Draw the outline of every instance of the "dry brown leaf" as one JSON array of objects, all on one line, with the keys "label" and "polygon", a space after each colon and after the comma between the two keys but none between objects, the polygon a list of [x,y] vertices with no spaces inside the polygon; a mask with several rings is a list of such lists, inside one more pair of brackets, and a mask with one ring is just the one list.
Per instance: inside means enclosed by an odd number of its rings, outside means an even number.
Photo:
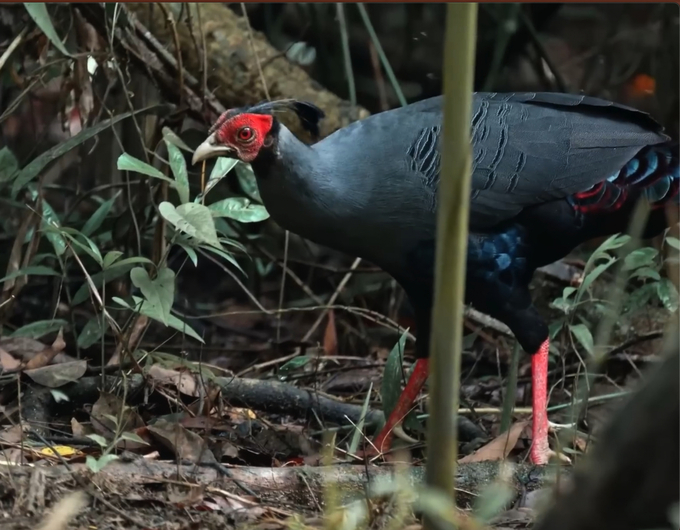
[{"label": "dry brown leaf", "polygon": [[189,431],[177,423],[172,423],[165,420],[159,420],[154,424],[147,427],[148,432],[169,450],[173,451],[179,460],[195,463],[213,463],[217,462],[216,458],[203,439],[198,435]]},{"label": "dry brown leaf", "polygon": [[[112,418],[116,418],[116,421],[121,421],[120,432],[127,431],[134,431],[139,428],[144,426],[144,422],[137,412],[125,405],[123,401],[117,396],[109,393],[102,392],[98,400],[93,404],[91,414],[92,426],[97,433],[107,438],[111,439],[112,435],[116,432],[116,425]],[[123,441],[129,444],[135,442]],[[121,420],[121,409],[123,411]]]},{"label": "dry brown leaf", "polygon": [[9,371],[18,369],[22,362],[15,358],[2,348],[0,346],[0,368],[5,371]]},{"label": "dry brown leaf", "polygon": [[499,460],[504,460],[515,447],[523,430],[530,423],[527,421],[521,421],[513,424],[508,431],[504,432],[488,443],[473,453],[464,457],[457,462],[461,463],[466,463]]},{"label": "dry brown leaf", "polygon": [[337,332],[335,324],[334,312],[331,308],[328,313],[328,319],[327,324],[324,335],[323,348],[327,355],[332,356],[337,355],[338,341],[337,336]]},{"label": "dry brown leaf", "polygon": [[54,341],[51,347],[46,348],[41,351],[26,363],[25,370],[35,370],[47,366],[53,361],[57,354],[61,352],[65,347],[65,343],[63,339],[63,329],[60,329],[57,337]]},{"label": "dry brown leaf", "polygon": [[189,396],[196,397],[200,395],[195,377],[190,373],[185,371],[181,372],[163,367],[158,364],[154,364],[149,369],[147,375],[152,379],[161,384],[170,384],[177,388],[180,392]]},{"label": "dry brown leaf", "polygon": [[83,360],[45,366],[33,369],[27,369],[24,373],[37,383],[48,388],[56,388],[80,379],[85,373],[87,369],[87,361]]}]

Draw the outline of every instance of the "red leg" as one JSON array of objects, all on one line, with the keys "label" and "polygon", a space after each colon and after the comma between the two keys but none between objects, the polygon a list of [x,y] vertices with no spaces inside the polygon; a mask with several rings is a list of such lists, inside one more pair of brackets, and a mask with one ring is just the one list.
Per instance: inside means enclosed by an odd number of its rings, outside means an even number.
[{"label": "red leg", "polygon": [[374,441],[374,445],[380,453],[385,452],[390,449],[393,436],[393,428],[400,423],[409,412],[425,383],[428,377],[429,366],[428,359],[417,359],[407,384],[399,398],[397,404],[387,420],[382,430]]},{"label": "red leg", "polygon": [[532,357],[532,389],[533,393],[532,398],[533,419],[532,428],[532,446],[530,452],[530,458],[533,463],[540,465],[547,464],[551,453],[549,447],[548,438],[549,426],[547,412],[547,382],[548,366],[549,338],[544,341],[539,350]]}]

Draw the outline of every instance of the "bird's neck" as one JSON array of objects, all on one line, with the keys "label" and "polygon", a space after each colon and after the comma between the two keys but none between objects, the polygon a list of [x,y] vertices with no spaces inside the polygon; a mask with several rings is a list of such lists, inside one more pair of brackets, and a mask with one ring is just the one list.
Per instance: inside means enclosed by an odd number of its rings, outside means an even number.
[{"label": "bird's neck", "polygon": [[328,161],[315,150],[301,141],[288,129],[280,123],[277,137],[270,149],[263,151],[251,165],[256,176],[260,193],[265,206],[275,221],[283,227],[310,239],[319,241],[319,232],[327,233],[333,216],[341,193],[332,177],[332,172],[327,170]]}]

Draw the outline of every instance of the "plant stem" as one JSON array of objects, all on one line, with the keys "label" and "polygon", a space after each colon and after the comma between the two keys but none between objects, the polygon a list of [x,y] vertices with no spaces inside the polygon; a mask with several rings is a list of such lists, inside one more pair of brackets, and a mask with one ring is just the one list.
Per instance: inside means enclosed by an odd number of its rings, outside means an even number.
[{"label": "plant stem", "polygon": [[[462,350],[464,302],[470,184],[470,119],[472,103],[477,17],[477,4],[468,3],[452,4],[447,5],[447,24],[444,55],[444,103],[443,114],[442,167],[438,196],[438,212],[435,289],[430,357],[430,420],[428,424],[428,455],[426,478],[428,486],[438,489],[453,497],[457,462],[457,414],[459,398],[461,354]],[[433,530],[437,524],[428,516],[425,520],[425,530]]]}]

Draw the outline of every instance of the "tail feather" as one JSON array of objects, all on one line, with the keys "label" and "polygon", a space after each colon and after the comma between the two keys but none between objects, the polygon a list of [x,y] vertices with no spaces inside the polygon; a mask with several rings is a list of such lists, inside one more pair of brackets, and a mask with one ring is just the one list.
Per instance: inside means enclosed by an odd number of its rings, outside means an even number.
[{"label": "tail feather", "polygon": [[574,195],[572,203],[577,210],[583,213],[610,212],[618,210],[627,203],[629,198],[636,198],[642,195],[648,200],[652,209],[660,208],[672,201],[679,201],[680,177],[680,164],[677,142],[670,142],[644,148],[620,170],[605,180],[588,189]]}]

